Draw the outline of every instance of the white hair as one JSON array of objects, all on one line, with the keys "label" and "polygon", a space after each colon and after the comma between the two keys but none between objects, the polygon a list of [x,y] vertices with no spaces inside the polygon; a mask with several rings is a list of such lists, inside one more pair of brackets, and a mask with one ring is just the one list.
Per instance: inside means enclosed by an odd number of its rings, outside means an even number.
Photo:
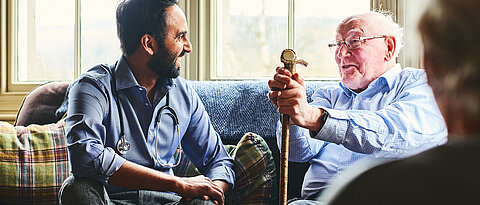
[{"label": "white hair", "polygon": [[373,23],[382,23],[387,32],[388,33],[383,33],[383,35],[387,35],[394,36],[396,40],[396,47],[394,55],[395,58],[398,57],[399,53],[403,46],[403,30],[400,25],[395,22],[394,18],[392,13],[387,11],[369,11],[367,12],[353,15],[343,20],[339,25],[338,29],[344,24],[350,20],[354,18],[360,17],[371,16],[375,18],[376,20],[377,21]]},{"label": "white hair", "polygon": [[382,10],[378,10],[376,11],[372,11],[368,12],[375,16],[376,16],[387,24],[390,28],[390,35],[394,36],[396,40],[396,49],[394,55],[394,57],[398,57],[400,51],[403,47],[403,29],[399,24],[394,21],[394,17],[392,13],[388,11]]}]

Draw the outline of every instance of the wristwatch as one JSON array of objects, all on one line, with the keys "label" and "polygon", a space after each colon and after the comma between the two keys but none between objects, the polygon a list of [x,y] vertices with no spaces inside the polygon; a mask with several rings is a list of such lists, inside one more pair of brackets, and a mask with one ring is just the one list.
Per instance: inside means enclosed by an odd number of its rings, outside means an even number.
[{"label": "wristwatch", "polygon": [[329,114],[326,110],[322,109],[323,111],[323,113],[321,117],[321,120],[323,124],[322,126],[322,128],[328,118],[329,116]]},{"label": "wristwatch", "polygon": [[326,120],[327,120],[329,115],[327,111],[323,109],[319,108],[322,110],[323,110],[323,112],[320,119],[322,123],[322,126],[321,126],[319,131],[315,131],[309,130],[310,136],[312,137],[316,136],[321,129],[322,129],[325,124]]}]

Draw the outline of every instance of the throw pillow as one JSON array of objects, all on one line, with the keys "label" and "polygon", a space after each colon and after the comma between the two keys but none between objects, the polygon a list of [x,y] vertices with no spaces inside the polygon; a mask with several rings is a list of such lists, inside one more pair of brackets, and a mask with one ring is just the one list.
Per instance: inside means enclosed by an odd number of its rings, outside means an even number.
[{"label": "throw pillow", "polygon": [[[226,193],[225,204],[229,205],[238,204],[274,204],[278,203],[278,190],[276,170],[272,154],[267,144],[262,137],[254,133],[246,133],[239,141],[236,146],[232,145],[225,145],[225,149],[234,158],[234,169],[236,176],[235,188]],[[181,152],[182,157],[179,165],[174,168],[174,174],[177,176],[189,177],[201,174],[192,162]]]},{"label": "throw pillow", "polygon": [[65,134],[64,130],[65,122],[62,120],[56,123],[45,125],[30,125],[26,127],[20,126],[14,126],[6,122],[0,122],[0,204],[58,204],[58,192],[62,183],[70,174],[70,170],[65,140]]},{"label": "throw pillow", "polygon": [[33,89],[25,98],[17,114],[15,125],[18,126],[27,126],[31,124],[35,124],[44,125],[52,123],[59,121],[62,116],[56,116],[56,111],[60,106],[64,100],[65,95],[69,82],[50,82],[39,86]]}]

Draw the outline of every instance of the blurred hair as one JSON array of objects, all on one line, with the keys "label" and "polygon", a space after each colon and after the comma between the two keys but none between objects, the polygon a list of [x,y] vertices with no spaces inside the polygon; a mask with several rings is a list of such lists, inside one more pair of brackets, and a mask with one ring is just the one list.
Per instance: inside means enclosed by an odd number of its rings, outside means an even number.
[{"label": "blurred hair", "polygon": [[165,9],[176,4],[179,0],[120,0],[117,6],[116,14],[117,34],[120,41],[122,51],[125,56],[132,54],[139,46],[141,37],[146,34],[152,35],[158,42],[160,46],[164,46],[164,42],[166,30],[166,20]]},{"label": "blurred hair", "polygon": [[461,111],[467,118],[472,119],[480,114],[480,70],[480,56],[479,52],[480,46],[480,13],[478,10],[480,7],[480,1],[476,0],[433,0],[421,18],[419,24],[419,30],[423,38],[426,60],[432,68],[426,66],[427,72],[429,76],[429,83],[434,90],[439,105],[448,103],[449,110]]},{"label": "blurred hair", "polygon": [[395,58],[398,57],[400,51],[403,47],[403,30],[400,25],[394,22],[394,18],[390,11],[385,11],[381,10],[383,11],[371,11],[359,14],[351,15],[353,16],[348,17],[341,22],[337,28],[337,32],[340,27],[353,18],[361,16],[373,16],[375,20],[375,22],[366,22],[368,23],[375,24],[380,23],[384,29],[388,33],[379,33],[375,35],[387,35],[394,36],[396,40],[396,47],[394,55]]}]

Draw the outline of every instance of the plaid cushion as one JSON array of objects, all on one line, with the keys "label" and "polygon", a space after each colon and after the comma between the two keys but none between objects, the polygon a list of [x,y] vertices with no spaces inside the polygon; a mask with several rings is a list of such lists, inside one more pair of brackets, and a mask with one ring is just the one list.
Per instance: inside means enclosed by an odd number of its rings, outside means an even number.
[{"label": "plaid cushion", "polygon": [[[234,159],[234,170],[236,174],[236,179],[235,188],[226,194],[226,204],[275,204],[278,200],[278,189],[276,177],[274,160],[272,154],[263,138],[253,133],[246,133],[240,140],[236,146],[230,145],[226,145],[225,147],[227,151]],[[200,174],[193,164],[189,161],[187,157],[182,157],[181,163],[174,169],[175,176],[194,176]]]},{"label": "plaid cushion", "polygon": [[63,181],[70,175],[67,151],[65,143],[64,130],[65,122],[62,120],[57,123],[45,125],[30,125],[26,127],[20,126],[16,127],[6,122],[0,122],[0,204],[58,204],[58,198],[57,194]]}]

